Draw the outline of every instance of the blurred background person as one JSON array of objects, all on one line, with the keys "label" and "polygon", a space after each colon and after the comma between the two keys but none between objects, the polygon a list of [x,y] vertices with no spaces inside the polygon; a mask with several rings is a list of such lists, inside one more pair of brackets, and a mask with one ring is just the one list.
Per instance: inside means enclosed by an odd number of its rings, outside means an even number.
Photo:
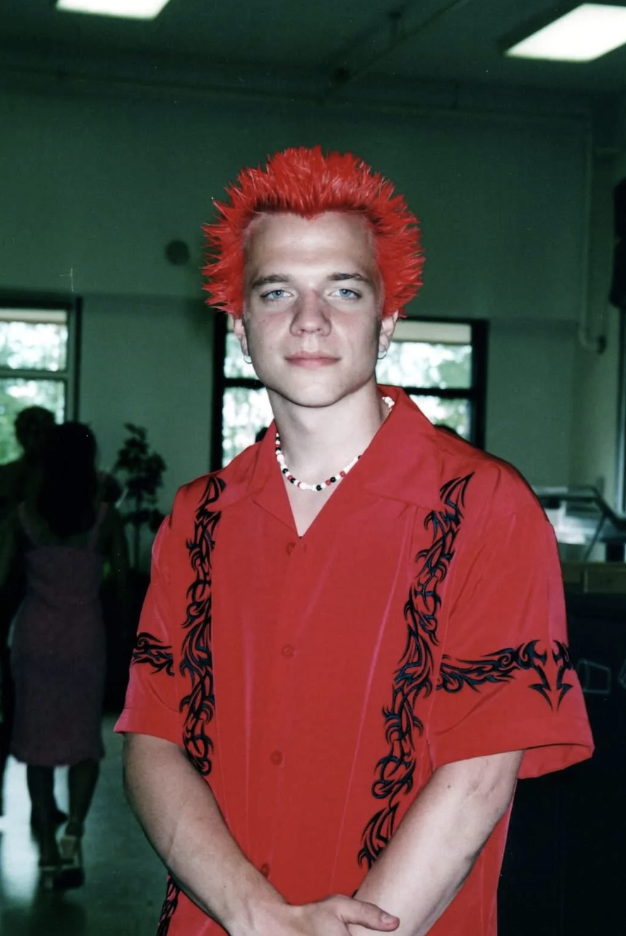
[{"label": "blurred background person", "polygon": [[[22,449],[22,454],[19,458],[0,466],[0,545],[5,532],[5,521],[15,507],[23,500],[32,499],[40,482],[43,450],[50,431],[56,423],[52,412],[42,406],[29,406],[20,411],[15,420],[15,436]],[[8,571],[0,592],[0,815],[3,814],[3,780],[10,747],[14,706],[14,690],[10,671],[8,637],[11,624],[24,593],[24,576],[19,557],[15,556],[12,568]],[[57,808],[56,816],[60,823],[68,817]]]},{"label": "blurred background person", "polygon": [[20,411],[15,420],[15,435],[22,449],[22,455],[17,459],[0,466],[0,511],[4,516],[14,505],[31,498],[38,487],[41,474],[42,458],[48,436],[55,423],[55,418],[52,412],[41,406],[29,406]]},{"label": "blurred background person", "polygon": [[[79,887],[84,881],[81,847],[85,821],[97,781],[102,750],[101,719],[105,672],[105,636],[99,594],[104,562],[108,558],[120,601],[120,613],[124,616],[127,551],[122,522],[114,506],[103,496],[95,466],[96,441],[88,427],[74,421],[51,429],[43,453],[40,487],[32,499],[23,500],[9,519],[0,554],[0,583],[17,558],[23,555],[26,583],[25,595],[16,615],[11,651],[11,666],[15,689],[15,710],[11,753],[26,766],[34,827],[39,842],[41,879],[45,887]],[[56,836],[56,806],[53,794],[55,767],[69,765],[69,818],[59,843]]]}]

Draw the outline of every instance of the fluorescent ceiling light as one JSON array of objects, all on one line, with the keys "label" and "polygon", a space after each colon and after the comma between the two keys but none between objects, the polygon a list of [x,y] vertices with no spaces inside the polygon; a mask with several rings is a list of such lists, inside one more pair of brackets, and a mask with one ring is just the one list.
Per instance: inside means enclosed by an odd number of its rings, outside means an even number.
[{"label": "fluorescent ceiling light", "polygon": [[584,3],[505,51],[506,56],[576,62],[592,61],[626,43],[626,7],[591,3]]},{"label": "fluorescent ceiling light", "polygon": [[170,0],[57,0],[55,7],[59,10],[92,14],[105,16],[146,20],[154,19]]}]

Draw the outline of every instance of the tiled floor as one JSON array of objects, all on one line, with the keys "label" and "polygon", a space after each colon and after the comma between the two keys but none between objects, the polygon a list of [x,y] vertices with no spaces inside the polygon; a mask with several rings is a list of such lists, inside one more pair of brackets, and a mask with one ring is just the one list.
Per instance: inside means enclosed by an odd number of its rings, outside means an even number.
[{"label": "tiled floor", "polygon": [[[82,889],[61,893],[43,892],[38,886],[37,851],[29,829],[30,806],[25,779],[25,768],[11,759],[5,780],[5,815],[0,818],[0,936],[127,936],[154,936],[164,890],[164,871],[140,830],[125,801],[121,781],[121,739],[112,733],[113,717],[105,717],[104,734],[107,753],[89,819],[84,844],[86,883]],[[57,799],[61,806],[66,805],[64,771],[58,770]]]}]

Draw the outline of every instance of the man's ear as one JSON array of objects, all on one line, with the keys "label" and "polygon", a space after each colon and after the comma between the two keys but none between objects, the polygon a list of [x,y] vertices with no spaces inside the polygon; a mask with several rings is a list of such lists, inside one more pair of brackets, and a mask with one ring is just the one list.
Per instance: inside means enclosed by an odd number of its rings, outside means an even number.
[{"label": "man's ear", "polygon": [[386,354],[392,339],[399,313],[398,310],[391,315],[382,318],[379,336],[379,354]]},{"label": "man's ear", "polygon": [[243,355],[248,356],[248,350],[247,339],[243,320],[243,316],[233,317],[233,331],[240,344]]}]

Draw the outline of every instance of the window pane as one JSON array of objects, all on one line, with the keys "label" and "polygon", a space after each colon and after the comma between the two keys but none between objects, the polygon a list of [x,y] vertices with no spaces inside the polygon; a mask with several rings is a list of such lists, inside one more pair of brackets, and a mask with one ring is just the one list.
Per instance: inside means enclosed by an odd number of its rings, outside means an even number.
[{"label": "window pane", "polygon": [[226,377],[247,377],[256,378],[256,374],[251,364],[245,363],[239,342],[234,334],[229,330],[226,335],[226,345],[224,365],[224,373]]},{"label": "window pane", "polygon": [[[67,353],[68,331],[67,324],[61,323],[22,321],[16,319],[12,321],[0,320],[0,366],[13,369],[38,369],[53,371],[64,370],[67,366]],[[16,317],[20,314],[16,312]]]},{"label": "window pane", "polygon": [[61,380],[47,380],[43,379],[31,380],[16,378],[1,378],[0,383],[0,464],[12,460],[21,456],[21,450],[15,438],[14,427],[15,418],[22,409],[35,405],[43,406],[53,412],[57,422],[62,423],[65,418],[65,383]]},{"label": "window pane", "polygon": [[377,364],[377,378],[378,382],[401,386],[465,389],[471,387],[471,367],[472,349],[471,344],[451,344],[393,340],[385,358]]},{"label": "window pane", "polygon": [[459,435],[468,440],[470,440],[471,413],[469,400],[463,399],[445,399],[435,396],[422,396],[412,395],[412,399],[431,422],[436,425],[443,425],[456,431]]},{"label": "window pane", "polygon": [[269,425],[273,417],[266,391],[262,389],[257,390],[239,387],[231,387],[224,390],[222,418],[223,418],[222,464],[226,465],[236,455],[255,441],[255,435],[260,429]]}]

